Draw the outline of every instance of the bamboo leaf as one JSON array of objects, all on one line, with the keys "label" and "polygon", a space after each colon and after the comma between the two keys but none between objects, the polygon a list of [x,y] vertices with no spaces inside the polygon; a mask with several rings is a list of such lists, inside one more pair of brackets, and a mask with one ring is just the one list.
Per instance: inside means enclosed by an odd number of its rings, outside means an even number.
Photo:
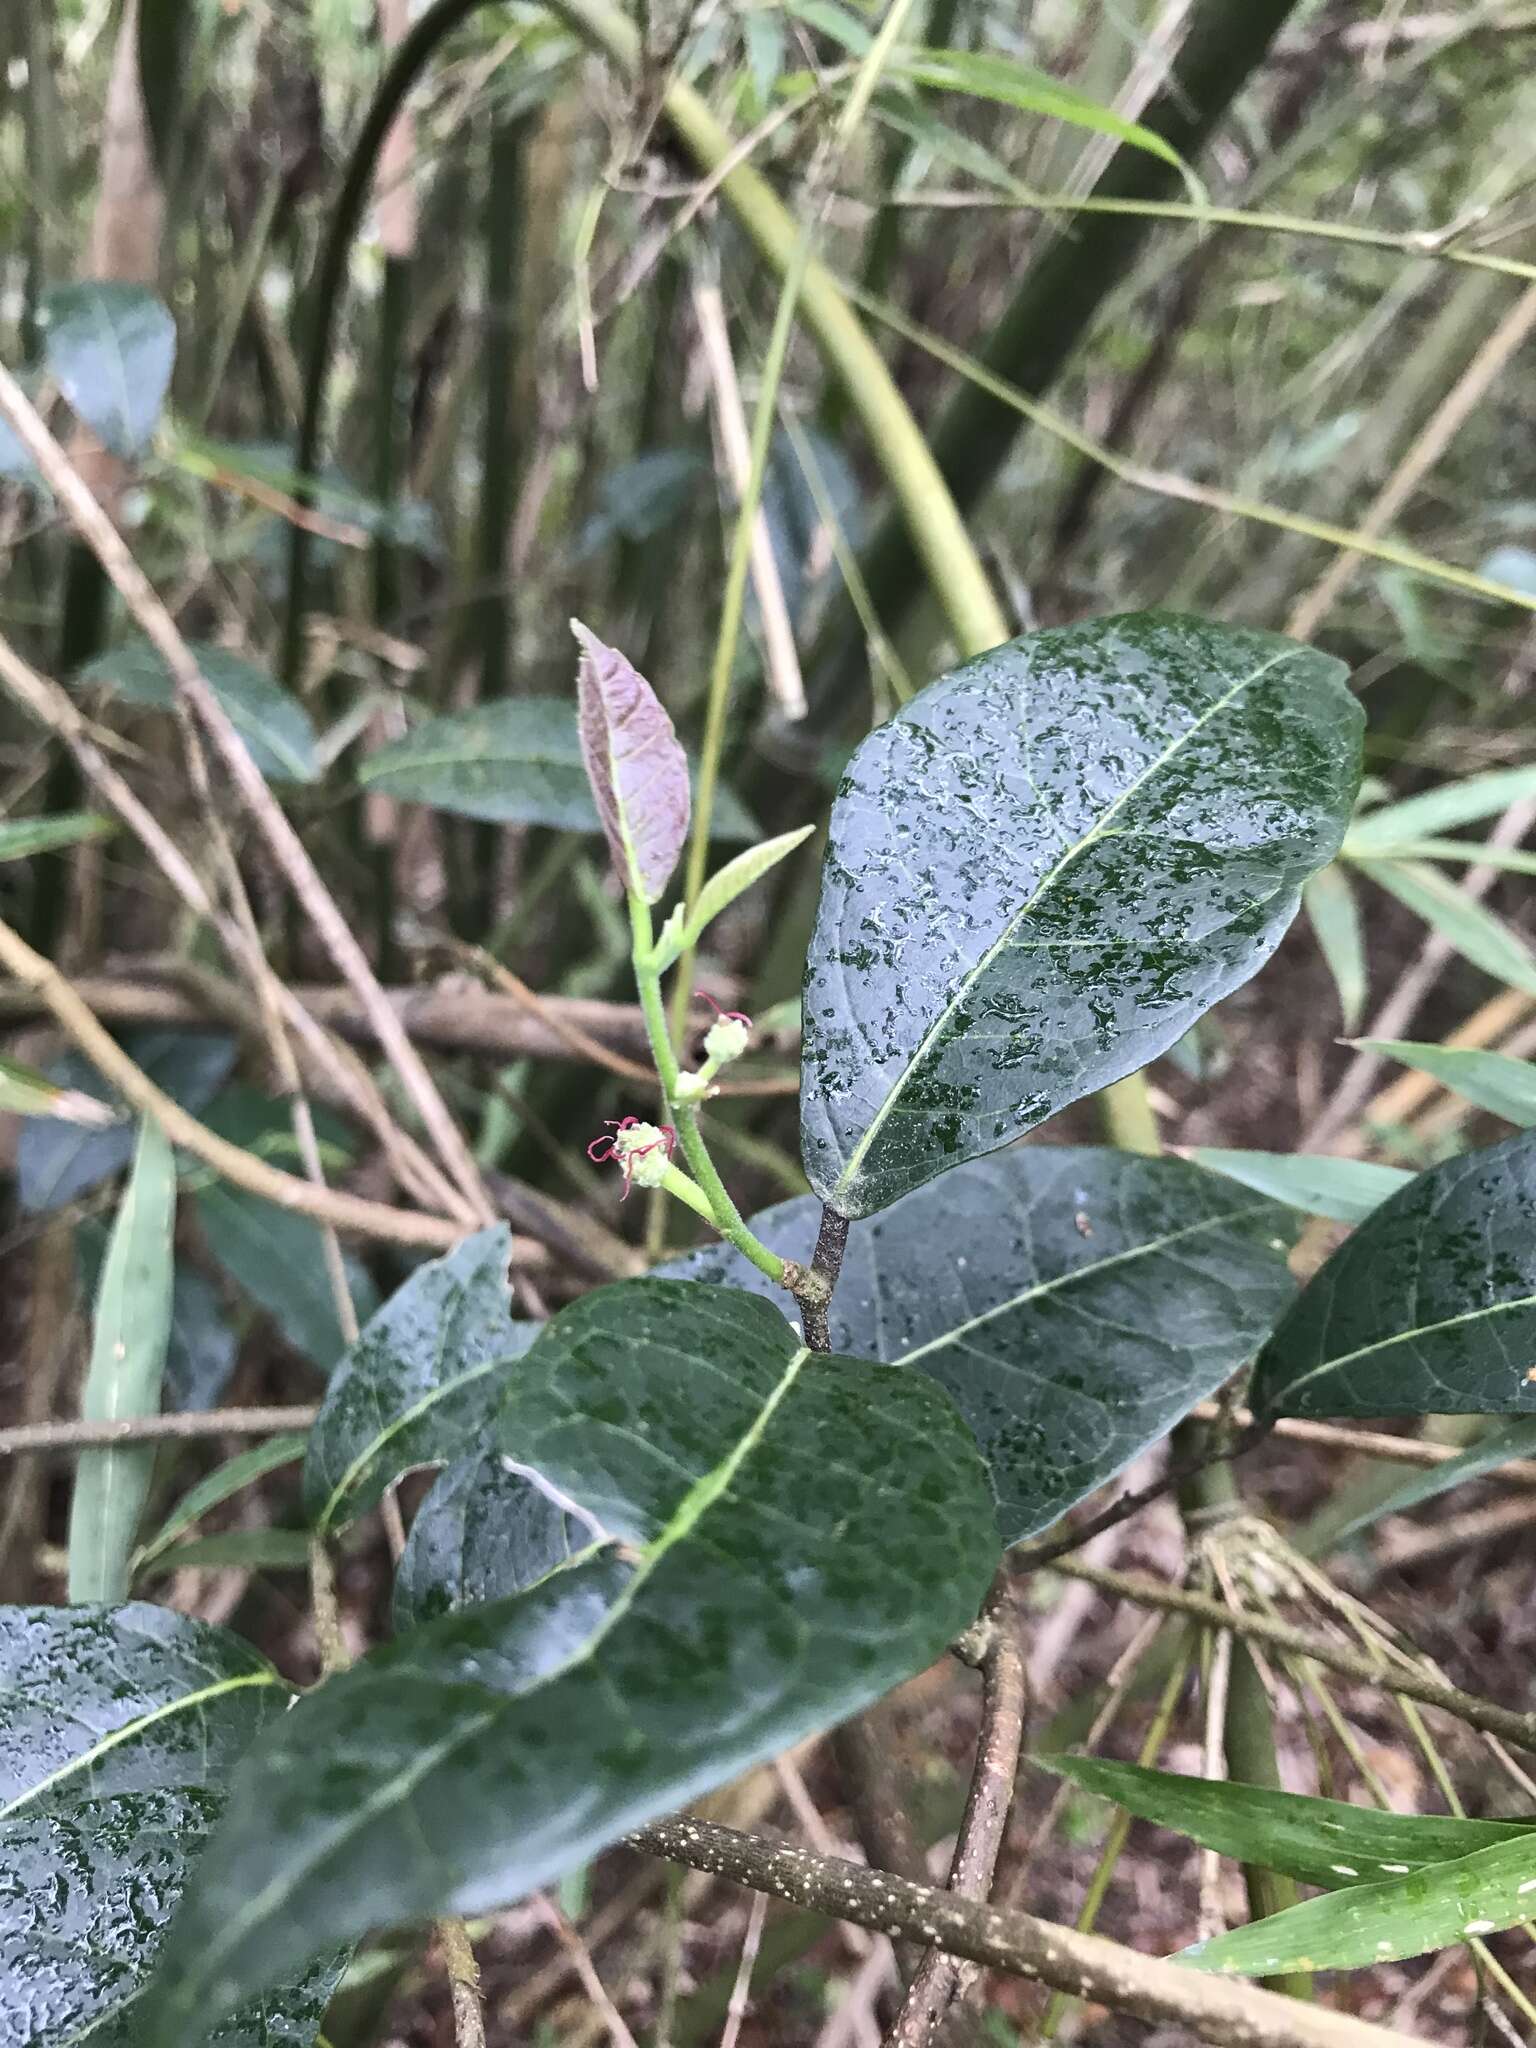
[{"label": "bamboo leaf", "polygon": [[1486,1050],[1393,1040],[1365,1039],[1351,1041],[1361,1050],[1380,1054],[1442,1081],[1447,1088],[1481,1108],[1521,1127],[1536,1124],[1536,1067],[1526,1061]]},{"label": "bamboo leaf", "polygon": [[1333,1539],[1338,1544],[1359,1535],[1388,1515],[1403,1514],[1461,1485],[1496,1472],[1508,1461],[1536,1456],[1536,1417],[1520,1419],[1488,1432],[1463,1452],[1413,1476],[1396,1491],[1337,1531]]},{"label": "bamboo leaf", "polygon": [[[1288,1212],[1179,1160],[1141,1158],[1105,1148],[1020,1147],[962,1167],[850,1229],[841,1277],[829,1314],[833,1341],[841,1350],[915,1368],[944,1385],[975,1433],[987,1461],[1004,1540],[1010,1544],[1040,1531],[1120,1469],[1249,1358],[1294,1294],[1284,1258],[1295,1227]],[[754,1215],[751,1228],[775,1251],[803,1262],[811,1255],[820,1219],[820,1202],[803,1196]],[[750,1289],[781,1305],[786,1298],[738,1253],[724,1245],[705,1248],[664,1270]]]},{"label": "bamboo leaf", "polygon": [[1096,1757],[1058,1755],[1036,1758],[1041,1766],[1100,1796],[1113,1800],[1134,1816],[1177,1832],[1236,1861],[1259,1865],[1331,1891],[1372,1885],[1387,1877],[1406,1876],[1496,1845],[1524,1842],[1534,1852],[1536,1823],[1484,1821],[1453,1817],[1409,1815],[1222,1780],[1209,1780]]},{"label": "bamboo leaf", "polygon": [[[276,782],[311,784],[321,779],[314,728],[304,707],[259,667],[225,649],[205,643],[192,643],[191,649],[204,676],[265,778]],[[73,688],[105,687],[124,702],[145,708],[170,709],[174,702],[174,684],[161,657],[147,641],[133,638],[81,667],[69,680]]]},{"label": "bamboo leaf", "polygon": [[833,806],[820,906],[806,970],[801,1134],[808,1180],[829,1205],[851,1219],[866,1215],[962,1161],[995,1150],[1073,1101],[1145,1065],[1268,958],[1294,913],[1304,879],[1335,853],[1355,794],[1361,717],[1338,662],[1284,639],[1170,614],[1144,613],[1031,635],[985,654],[928,687],[857,748]]},{"label": "bamboo leaf", "polygon": [[1346,845],[1350,858],[1380,858],[1404,841],[1425,838],[1502,811],[1513,804],[1536,795],[1536,764],[1470,776],[1421,795],[1372,810],[1351,825]]},{"label": "bamboo leaf", "polygon": [[[158,1414],[170,1328],[174,1264],[172,1240],[176,1193],[174,1151],[157,1124],[147,1118],[141,1123],[133,1167],[114,1223],[95,1308],[91,1356],[82,1399],[82,1416],[93,1422]],[[69,1596],[72,1602],[111,1601],[126,1597],[129,1565],[153,1469],[154,1448],[141,1446],[86,1451],[79,1459],[71,1503],[68,1549]]]},{"label": "bamboo leaf", "polygon": [[1346,870],[1335,860],[1308,879],[1303,888],[1303,905],[1338,993],[1344,1029],[1349,1033],[1357,1029],[1367,996],[1367,971],[1363,936],[1356,893]]},{"label": "bamboo leaf", "polygon": [[254,1571],[306,1571],[309,1565],[311,1540],[305,1531],[268,1527],[224,1530],[177,1544],[146,1557],[138,1566],[138,1575],[148,1581],[182,1569],[242,1569]]},{"label": "bamboo leaf", "polygon": [[305,1434],[278,1435],[227,1460],[187,1492],[152,1537],[140,1546],[133,1560],[133,1570],[140,1571],[174,1543],[205,1514],[268,1473],[304,1457],[307,1440]]},{"label": "bamboo leaf", "polygon": [[1409,1875],[1371,1884],[1353,1885],[1183,1951],[1179,1959],[1200,1970],[1263,1975],[1292,1968],[1351,1969],[1408,1958],[1510,1927],[1530,1918],[1536,1893],[1536,1844],[1524,1833],[1457,1860],[1432,1865]]},{"label": "bamboo leaf", "polygon": [[28,1065],[0,1057],[0,1111],[27,1117],[41,1117],[96,1129],[112,1127],[123,1120],[118,1110],[81,1090],[59,1086],[42,1073]]},{"label": "bamboo leaf", "polygon": [[1493,977],[1527,993],[1536,994],[1536,959],[1524,939],[1478,902],[1473,901],[1435,869],[1419,863],[1372,859],[1358,861],[1360,871],[1383,887],[1434,929],[1464,958]]},{"label": "bamboo leaf", "polygon": [[1128,146],[1155,155],[1177,169],[1197,204],[1205,196],[1202,184],[1185,161],[1162,136],[1041,71],[996,52],[940,48],[897,49],[892,55],[891,72],[934,90],[954,92],[1041,115],[1111,137]]},{"label": "bamboo leaf", "polygon": [[1258,1359],[1250,1398],[1260,1415],[1349,1416],[1438,1413],[1528,1414],[1536,1409],[1536,1136],[1524,1132],[1490,1148],[1450,1160],[1418,1176],[1379,1207],[1326,1262],[1276,1329]]},{"label": "bamboo leaf", "polygon": [[[169,1945],[163,1994],[152,2015],[165,2047],[318,1949],[365,1927],[504,1903],[557,1878],[648,1817],[671,1810],[860,1707],[927,1662],[973,1617],[999,1556],[991,1505],[974,1441],[945,1395],[923,1375],[847,1357],[809,1355],[775,1309],[736,1290],[649,1278],[600,1289],[560,1312],[500,1383],[481,1449],[514,1459],[603,1534],[584,1554],[524,1592],[421,1626],[309,1693],[253,1749]],[[424,1316],[417,1328],[423,1349],[443,1345],[441,1324]],[[398,1854],[402,1823],[410,1826],[413,1854]]]},{"label": "bamboo leaf", "polygon": [[1201,1165],[1303,1212],[1357,1224],[1413,1179],[1412,1172],[1379,1164],[1320,1155],[1286,1154],[1207,1147],[1194,1148],[1190,1156]]},{"label": "bamboo leaf", "polygon": [[582,651],[578,671],[578,726],[585,769],[616,870],[627,890],[652,904],[663,895],[687,840],[690,806],[687,763],[671,720],[651,686],[617,649],[607,646],[576,621],[571,624]]},{"label": "bamboo leaf", "polygon": [[110,835],[117,829],[113,820],[93,813],[75,812],[0,821],[0,862],[29,858],[39,853],[53,851]]}]

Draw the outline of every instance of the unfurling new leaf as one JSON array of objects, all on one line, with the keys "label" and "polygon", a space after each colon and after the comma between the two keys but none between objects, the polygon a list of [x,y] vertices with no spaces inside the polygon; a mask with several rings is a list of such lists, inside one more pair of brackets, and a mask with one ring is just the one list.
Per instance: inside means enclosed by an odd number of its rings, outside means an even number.
[{"label": "unfurling new leaf", "polygon": [[595,802],[617,871],[627,889],[647,903],[655,903],[665,891],[686,842],[690,811],[689,767],[670,718],[651,686],[619,651],[603,643],[577,622],[571,622],[582,651],[578,674],[579,727],[583,755]]}]

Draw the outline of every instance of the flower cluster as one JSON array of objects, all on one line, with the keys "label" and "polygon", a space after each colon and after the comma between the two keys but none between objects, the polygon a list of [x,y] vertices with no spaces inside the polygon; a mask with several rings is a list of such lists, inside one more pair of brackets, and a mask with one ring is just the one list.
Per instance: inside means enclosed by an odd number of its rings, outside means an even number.
[{"label": "flower cluster", "polygon": [[606,1120],[609,1128],[589,1144],[586,1154],[596,1163],[617,1162],[624,1179],[624,1200],[634,1185],[652,1189],[663,1184],[677,1141],[677,1133],[671,1125],[655,1126],[631,1114],[617,1120]]}]

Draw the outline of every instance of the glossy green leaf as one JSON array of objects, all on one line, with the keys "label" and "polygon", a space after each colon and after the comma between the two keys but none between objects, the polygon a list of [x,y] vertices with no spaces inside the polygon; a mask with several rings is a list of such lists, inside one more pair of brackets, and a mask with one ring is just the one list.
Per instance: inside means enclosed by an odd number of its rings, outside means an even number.
[{"label": "glossy green leaf", "polygon": [[1358,900],[1347,870],[1336,861],[1319,870],[1303,886],[1303,905],[1337,990],[1344,1029],[1348,1032],[1357,1029],[1367,998],[1367,969]]},{"label": "glossy green leaf", "polygon": [[1194,1148],[1190,1156],[1202,1166],[1306,1213],[1357,1224],[1415,1178],[1409,1170],[1324,1155],[1286,1154],[1207,1147]]},{"label": "glossy green leaf", "polygon": [[[327,1374],[348,1349],[327,1270],[320,1229],[307,1218],[282,1209],[245,1190],[219,1182],[197,1192],[192,1203],[205,1244],[220,1266],[271,1318],[294,1349]],[[358,1321],[364,1321],[377,1307],[378,1295],[366,1268],[350,1256],[343,1260]]]},{"label": "glossy green leaf", "polygon": [[[943,1384],[975,1432],[989,1467],[1006,1543],[1041,1531],[1145,1449],[1249,1358],[1295,1293],[1284,1258],[1296,1226],[1288,1212],[1180,1161],[1143,1158],[1106,1149],[1024,1146],[964,1167],[852,1228],[830,1317],[833,1342],[843,1350],[917,1368]],[[804,1196],[755,1215],[751,1227],[780,1254],[805,1261],[814,1246],[821,1205]],[[712,1245],[668,1269],[748,1288],[781,1305],[786,1297],[729,1247]]]},{"label": "glossy green leaf", "polygon": [[[68,1127],[47,1119],[27,1119],[18,1136],[16,1163],[17,1191],[22,1208],[31,1213],[60,1208],[127,1167],[134,1150],[135,1128],[129,1120],[98,1130]],[[197,1114],[214,1098],[234,1064],[236,1049],[233,1039],[220,1034],[153,1030],[125,1033],[123,1044],[138,1066],[181,1106]],[[68,1053],[48,1067],[48,1077],[58,1085],[79,1090],[115,1106],[115,1098],[94,1067],[78,1053]]]},{"label": "glossy green leaf", "polygon": [[[403,738],[383,746],[358,764],[359,785],[456,815],[493,823],[536,825],[581,832],[598,832],[601,828],[582,762],[575,706],[568,700],[530,696],[510,699],[421,721]],[[711,826],[712,837],[728,842],[759,839],[759,827],[732,792],[720,790]]]},{"label": "glossy green leaf", "polygon": [[1342,1416],[1437,1413],[1525,1414],[1536,1407],[1536,1136],[1522,1133],[1496,1146],[1452,1159],[1420,1175],[1375,1211],[1318,1271],[1261,1353],[1250,1394],[1255,1412],[1263,1415]]},{"label": "glossy green leaf", "polygon": [[1335,852],[1358,782],[1361,717],[1338,662],[1284,639],[1171,614],[1144,613],[1031,635],[976,659],[923,691],[855,751],[833,807],[820,906],[805,977],[802,1130],[807,1175],[818,1194],[850,1218],[868,1214],[962,1160],[995,1150],[1073,1101],[1145,1065],[1265,960],[1294,914],[1303,880]]},{"label": "glossy green leaf", "polygon": [[1337,1969],[1359,1968],[1415,1956],[1513,1926],[1531,1917],[1536,1899],[1536,1840],[1525,1834],[1460,1858],[1378,1883],[1353,1885],[1183,1951],[1178,1959],[1201,1970],[1253,1975],[1294,1968]]},{"label": "glossy green leaf", "polygon": [[0,862],[29,858],[39,853],[57,850],[110,835],[116,828],[111,819],[90,812],[71,812],[0,821]]},{"label": "glossy green leaf", "polygon": [[525,1590],[565,1564],[592,1541],[591,1534],[525,1475],[509,1468],[498,1454],[458,1461],[441,1473],[416,1513],[396,1574],[392,1615],[398,1632],[451,1612]]},{"label": "glossy green leaf", "polygon": [[512,1235],[500,1224],[471,1236],[440,1258],[423,1264],[372,1318],[334,1372],[310,1436],[304,1474],[305,1508],[318,1531],[338,1529],[376,1505],[390,1483],[411,1467],[449,1463],[476,1446],[494,1412],[507,1371],[539,1335],[538,1324],[512,1322],[508,1273]]},{"label": "glossy green leaf", "polygon": [[[225,1631],[147,1604],[121,1607],[0,1608],[0,2011],[7,2048],[149,2048],[138,2004],[159,1952],[164,1930],[222,1803],[224,1781],[261,1728],[283,1715],[290,1692],[251,1646]],[[246,2008],[212,2032],[193,2030],[188,2039],[225,2048],[303,2048],[315,2041],[336,1969],[331,1963]]]},{"label": "glossy green leaf", "polygon": [[947,48],[899,48],[893,55],[890,71],[931,89],[954,92],[1041,115],[1111,137],[1128,146],[1155,155],[1176,168],[1198,201],[1204,190],[1184,160],[1162,136],[1041,71],[994,51],[975,51]]},{"label": "glossy green leaf", "polygon": [[652,686],[618,649],[604,643],[574,619],[571,625],[581,651],[578,669],[578,730],[585,770],[617,875],[627,892],[653,904],[664,894],[689,836],[690,796],[687,763],[671,719]]},{"label": "glossy green leaf", "polygon": [[1408,799],[1375,809],[1352,823],[1346,844],[1351,857],[1380,856],[1405,841],[1442,834],[1447,830],[1503,811],[1510,805],[1536,795],[1536,764],[1475,775]]},{"label": "glossy green leaf", "polygon": [[1536,1065],[1495,1052],[1406,1041],[1367,1039],[1353,1041],[1359,1049],[1385,1056],[1442,1081],[1450,1090],[1483,1109],[1521,1127],[1536,1124]]},{"label": "glossy green leaf", "polygon": [[[314,729],[304,705],[256,665],[218,646],[192,642],[191,647],[203,675],[264,777],[274,781],[309,785],[321,777]],[[69,679],[74,689],[105,687],[127,703],[145,708],[170,709],[175,700],[171,675],[156,650],[144,639],[127,641],[83,666]]]},{"label": "glossy green leaf", "polygon": [[1058,1755],[1036,1758],[1042,1767],[1124,1807],[1133,1816],[1175,1831],[1233,1860],[1262,1866],[1331,1891],[1407,1875],[1503,1843],[1531,1840],[1536,1824],[1411,1815],[1221,1780],[1210,1780],[1094,1757]]},{"label": "glossy green leaf", "polygon": [[140,1547],[133,1560],[134,1570],[140,1570],[170,1546],[208,1512],[268,1473],[304,1458],[308,1438],[301,1434],[277,1435],[227,1460],[189,1490],[156,1531]]},{"label": "glossy green leaf", "polygon": [[[974,1615],[999,1555],[986,1478],[967,1428],[940,1389],[920,1374],[845,1357],[809,1355],[770,1305],[732,1289],[639,1279],[597,1290],[559,1313],[502,1382],[483,1448],[514,1459],[606,1535],[602,1546],[525,1592],[418,1628],[307,1695],[251,1753],[170,1946],[162,2021],[166,2048],[190,2016],[224,2007],[324,1945],[381,1923],[502,1904],[552,1880],[651,1815],[671,1811],[814,1730],[844,1718],[929,1661]],[[414,1853],[398,1853],[404,1824]]]},{"label": "glossy green leaf", "polygon": [[1387,1516],[1405,1513],[1461,1485],[1492,1474],[1510,1460],[1536,1457],[1536,1417],[1518,1420],[1492,1430],[1456,1456],[1414,1474],[1400,1488],[1336,1531],[1332,1540],[1339,1544],[1363,1532]]},{"label": "glossy green leaf", "polygon": [[125,459],[139,455],[153,438],[169,388],[176,351],[176,326],[162,300],[143,286],[109,282],[87,282],[54,287],[44,294],[39,311],[45,363],[71,408],[109,450]]},{"label": "glossy green leaf", "polygon": [[40,1071],[20,1062],[0,1057],[0,1111],[21,1116],[46,1118],[95,1129],[111,1128],[123,1120],[118,1110],[82,1090],[59,1086]]},{"label": "glossy green leaf", "polygon": [[1466,895],[1437,870],[1416,862],[1373,860],[1359,862],[1360,871],[1383,887],[1430,926],[1465,959],[1513,988],[1536,995],[1536,958],[1523,938],[1485,907]]},{"label": "glossy green leaf", "polygon": [[[147,1118],[141,1123],[133,1167],[114,1221],[94,1310],[91,1354],[82,1399],[82,1417],[89,1421],[112,1421],[158,1414],[171,1323],[176,1187],[174,1153],[158,1124]],[[72,1495],[68,1542],[68,1586],[71,1602],[111,1602],[127,1596],[130,1563],[156,1457],[151,1445],[86,1450],[78,1460]]]}]

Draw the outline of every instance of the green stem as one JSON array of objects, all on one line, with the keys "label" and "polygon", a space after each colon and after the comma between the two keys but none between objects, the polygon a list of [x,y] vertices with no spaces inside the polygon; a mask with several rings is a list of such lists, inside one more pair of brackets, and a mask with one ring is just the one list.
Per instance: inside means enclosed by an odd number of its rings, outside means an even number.
[{"label": "green stem", "polygon": [[701,1132],[695,1106],[677,1099],[680,1070],[672,1039],[658,973],[654,965],[654,930],[649,906],[633,891],[628,896],[633,942],[634,973],[640,1004],[663,1092],[684,1156],[709,1207],[701,1209],[718,1231],[771,1280],[783,1282],[785,1261],[763,1244],[746,1225],[712,1161]]}]

